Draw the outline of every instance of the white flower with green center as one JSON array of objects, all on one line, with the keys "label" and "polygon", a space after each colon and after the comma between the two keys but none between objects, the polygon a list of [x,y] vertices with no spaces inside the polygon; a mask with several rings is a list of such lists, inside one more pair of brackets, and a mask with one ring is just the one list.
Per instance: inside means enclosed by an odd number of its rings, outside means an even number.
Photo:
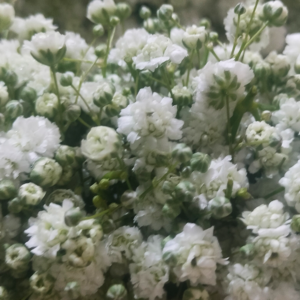
[{"label": "white flower with green center", "polygon": [[56,115],[59,107],[59,104],[58,99],[56,95],[52,93],[45,93],[37,99],[35,105],[35,109],[38,115],[44,116],[51,119],[52,118]]},{"label": "white flower with green center", "polygon": [[116,6],[113,0],[92,0],[94,1],[90,2],[87,8],[87,18],[91,20],[92,22],[97,23],[104,25],[105,25],[109,24],[109,17],[113,16],[114,15],[116,10]]},{"label": "white flower with green center", "polygon": [[28,183],[21,185],[19,189],[18,196],[26,205],[36,205],[40,203],[43,198],[45,194],[45,193],[41,187],[33,183]]},{"label": "white flower with green center", "polygon": [[5,262],[11,269],[16,270],[20,272],[28,270],[30,261],[31,258],[30,253],[26,247],[22,244],[14,244],[9,247],[6,250],[5,258]]},{"label": "white flower with green center", "polygon": [[203,45],[206,41],[208,37],[208,34],[204,26],[198,27],[196,25],[192,25],[194,26],[187,27],[185,32],[183,35],[182,42],[187,48],[191,50],[198,49],[202,48]]}]

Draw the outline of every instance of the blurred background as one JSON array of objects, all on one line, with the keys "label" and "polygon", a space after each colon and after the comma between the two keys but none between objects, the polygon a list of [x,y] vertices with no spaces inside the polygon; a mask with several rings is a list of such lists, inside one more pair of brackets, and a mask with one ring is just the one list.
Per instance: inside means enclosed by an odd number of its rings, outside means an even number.
[{"label": "blurred background", "polygon": [[[129,0],[121,1],[115,0],[115,2],[125,2],[131,5],[133,12],[132,17],[127,22],[126,27],[128,28],[143,24],[138,14],[141,5],[146,5],[154,11],[163,3],[168,3],[173,5],[176,12],[179,16],[182,24],[186,25],[198,23],[200,18],[210,18],[213,30],[218,32],[221,39],[225,39],[223,21],[229,8],[233,7],[242,0],[233,0]],[[15,2],[16,15],[24,17],[38,13],[43,13],[46,17],[54,19],[54,24],[58,25],[61,32],[68,31],[72,31],[80,33],[88,42],[91,38],[91,29],[93,25],[86,17],[86,8],[90,0],[11,0]],[[289,9],[289,18],[286,28],[288,33],[296,32],[300,32],[300,0],[282,0]]]}]

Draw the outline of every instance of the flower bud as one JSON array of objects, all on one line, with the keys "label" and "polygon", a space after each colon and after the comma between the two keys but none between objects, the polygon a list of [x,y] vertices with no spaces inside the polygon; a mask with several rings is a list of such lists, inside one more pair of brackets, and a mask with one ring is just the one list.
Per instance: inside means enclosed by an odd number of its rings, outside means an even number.
[{"label": "flower bud", "polygon": [[95,49],[95,55],[99,58],[104,58],[106,54],[107,48],[108,47],[104,44],[102,44],[98,45]]},{"label": "flower bud", "polygon": [[238,190],[236,194],[236,197],[239,198],[243,199],[244,200],[248,200],[252,198],[251,194],[247,191],[247,188],[242,188]]},{"label": "flower bud", "polygon": [[118,116],[121,110],[119,107],[113,104],[108,104],[107,106],[106,104],[105,111],[106,115],[111,118],[111,117]]},{"label": "flower bud", "polygon": [[65,213],[64,220],[66,225],[70,227],[72,227],[78,225],[81,220],[82,220],[83,216],[83,214],[79,207],[75,207],[77,208],[72,208],[66,211]]},{"label": "flower bud", "polygon": [[238,15],[241,15],[246,13],[246,9],[244,5],[242,3],[238,3],[235,7],[234,9],[234,13]]},{"label": "flower bud", "polygon": [[100,37],[104,35],[104,27],[100,24],[98,24],[94,26],[93,29],[93,33],[95,37]]},{"label": "flower bud", "polygon": [[3,80],[7,86],[11,86],[14,87],[16,85],[18,81],[18,77],[16,73],[12,71],[8,70],[4,73],[4,75]]},{"label": "flower bud", "polygon": [[127,298],[127,291],[123,284],[115,284],[111,286],[110,287],[106,294],[106,299],[111,300],[126,300]]},{"label": "flower bud", "polygon": [[45,93],[36,100],[35,109],[38,115],[44,116],[48,118],[53,118],[56,114],[58,110],[59,104],[58,99],[56,95],[52,93]]},{"label": "flower bud", "polygon": [[175,194],[177,199],[181,202],[190,202],[193,200],[195,192],[195,187],[191,182],[187,181],[181,181],[175,188]]},{"label": "flower bud", "polygon": [[112,104],[118,107],[123,109],[123,108],[127,107],[128,103],[128,98],[122,94],[117,92],[118,93],[115,93],[112,100]]},{"label": "flower bud", "polygon": [[199,24],[200,28],[202,26],[206,28],[207,29],[209,29],[211,27],[211,23],[209,19],[204,18],[200,20]]},{"label": "flower bud", "polygon": [[9,212],[13,214],[17,214],[22,211],[23,207],[23,201],[18,197],[17,197],[13,199],[8,202],[8,208]]},{"label": "flower bud", "polygon": [[10,268],[14,270],[20,271],[24,271],[28,270],[30,261],[31,258],[30,253],[26,247],[22,244],[14,244],[9,247],[6,250],[5,258],[5,262],[8,266]]},{"label": "flower bud", "polygon": [[298,233],[299,231],[300,233],[300,214],[296,215],[294,215],[291,222],[291,228],[293,231]]},{"label": "flower bud", "polygon": [[182,87],[179,86],[175,86],[172,90],[173,97],[174,103],[175,104],[182,107],[183,106],[191,106],[193,101],[192,97],[192,93],[190,89],[187,87],[186,86]]},{"label": "flower bud", "polygon": [[70,165],[74,164],[76,161],[76,153],[75,149],[69,146],[64,145],[60,145],[58,149],[56,150],[54,158],[60,165],[64,167]]},{"label": "flower bud", "polygon": [[217,42],[219,38],[219,34],[216,32],[210,32],[209,35],[209,40],[213,42]]},{"label": "flower bud", "polygon": [[267,122],[267,123],[271,121],[272,113],[271,111],[267,110],[266,110],[262,112],[261,115],[261,119],[266,122]]},{"label": "flower bud", "polygon": [[143,23],[143,26],[145,29],[146,30],[150,33],[155,33],[156,29],[157,29],[155,20],[151,18],[146,19]]},{"label": "flower bud", "polygon": [[73,281],[75,282],[71,282],[67,283],[67,284],[64,290],[68,295],[70,298],[71,299],[76,299],[80,298],[81,295],[80,290],[80,286],[77,282]]},{"label": "flower bud", "polygon": [[99,182],[98,186],[100,190],[107,190],[109,188],[110,184],[110,180],[108,179],[103,179]]},{"label": "flower bud", "polygon": [[295,72],[298,74],[300,74],[300,54],[299,54],[295,63],[294,68]]},{"label": "flower bud", "polygon": [[34,292],[41,295],[49,294],[54,286],[55,280],[51,275],[47,273],[43,273],[35,272],[30,278],[29,280],[30,284],[31,287]]},{"label": "flower bud", "polygon": [[148,7],[144,6],[142,6],[139,12],[139,16],[143,19],[145,20],[151,17],[151,11]]},{"label": "flower bud", "polygon": [[1,3],[0,6],[0,32],[2,32],[9,29],[11,25],[13,22],[15,16],[15,12],[13,6],[9,4],[5,3]]},{"label": "flower bud", "polygon": [[137,199],[137,196],[135,191],[126,190],[122,195],[120,200],[122,204],[122,206],[126,207],[126,208],[130,209],[132,208],[134,203]]},{"label": "flower bud", "polygon": [[283,26],[286,22],[288,15],[288,11],[286,7],[281,1],[272,1],[268,2],[263,5],[263,11],[262,9],[263,14],[262,18],[266,21],[268,21],[270,26],[274,26],[278,27]]},{"label": "flower bud", "polygon": [[211,210],[212,216],[216,219],[220,219],[225,217],[231,214],[232,210],[232,206],[230,200],[224,197],[220,196],[221,197],[217,197],[209,201],[208,205],[210,212]]},{"label": "flower bud", "polygon": [[44,157],[39,159],[34,163],[34,164],[32,169],[30,173],[30,177],[31,181],[40,186],[44,188],[47,188],[52,186],[56,184],[59,180],[62,174],[62,168],[55,160],[48,158]]},{"label": "flower bud", "polygon": [[23,111],[23,107],[20,101],[14,100],[12,100],[8,102],[5,107],[5,116],[13,120],[17,118],[17,117],[22,115]]},{"label": "flower bud", "polygon": [[180,23],[180,20],[178,14],[174,13],[172,13],[172,15],[171,20],[176,23]]},{"label": "flower bud", "polygon": [[183,36],[182,42],[187,49],[191,50],[195,49],[199,50],[205,42],[207,39],[208,35],[206,30],[205,27],[198,27],[195,25],[188,27],[187,28]]},{"label": "flower bud", "polygon": [[0,300],[9,300],[10,298],[8,293],[5,287],[4,286],[0,286]]},{"label": "flower bud", "polygon": [[246,244],[246,245],[240,248],[240,252],[242,256],[242,257],[247,258],[248,258],[248,259],[253,257],[254,251],[254,245],[252,244]]},{"label": "flower bud", "polygon": [[32,103],[36,100],[37,96],[37,94],[35,90],[36,89],[30,88],[32,87],[25,86],[22,90],[20,94],[20,99],[21,99],[28,102]]},{"label": "flower bud", "polygon": [[187,162],[191,159],[192,155],[192,151],[191,148],[182,143],[181,144],[177,144],[175,148],[173,149],[172,154],[172,158],[179,161],[179,162],[183,163]]},{"label": "flower bud", "polygon": [[121,3],[119,3],[115,6],[117,6],[116,15],[121,19],[119,20],[124,20],[131,16],[132,11],[131,6],[124,2]]},{"label": "flower bud", "polygon": [[62,169],[62,173],[60,178],[58,182],[57,183],[58,186],[63,186],[69,183],[71,180],[74,174],[74,170],[72,166],[68,165],[69,166],[64,166]]},{"label": "flower bud", "polygon": [[190,166],[187,166],[183,168],[181,172],[181,176],[184,178],[189,178],[192,172],[192,170]]},{"label": "flower bud", "polygon": [[186,289],[183,295],[182,299],[185,300],[209,300],[210,298],[208,293],[204,288],[200,288],[200,287],[198,288],[190,288]]},{"label": "flower bud", "polygon": [[147,161],[151,162],[157,166],[158,167],[160,167],[167,166],[169,162],[170,158],[170,154],[162,151],[156,151],[151,153],[150,152],[149,158],[148,156]]},{"label": "flower bud", "polygon": [[43,198],[44,197],[45,193],[42,188],[33,183],[28,183],[21,185],[21,187],[19,189],[18,196],[24,204],[29,205],[36,205],[40,203],[40,202]]},{"label": "flower bud", "polygon": [[65,110],[63,115],[66,120],[71,123],[75,121],[79,118],[81,113],[81,109],[79,105],[77,105],[73,104],[73,105],[68,106],[66,110]]},{"label": "flower bud", "polygon": [[179,206],[175,204],[167,203],[163,206],[162,210],[162,214],[171,219],[173,219],[175,218],[179,215],[181,211],[180,206]]},{"label": "flower bud", "polygon": [[0,200],[8,200],[14,198],[17,194],[17,190],[15,186],[14,182],[8,179],[4,179],[0,181]]},{"label": "flower bud", "polygon": [[165,22],[169,21],[172,17],[173,12],[174,10],[173,6],[168,4],[164,4],[158,9],[157,14],[157,18],[164,22]]},{"label": "flower bud", "polygon": [[111,103],[115,92],[115,87],[110,83],[104,82],[106,83],[101,84],[94,93],[93,96],[93,101],[95,105],[99,107],[103,107]]},{"label": "flower bud", "polygon": [[120,20],[117,16],[114,16],[110,17],[110,25],[113,27],[117,26],[120,22]]},{"label": "flower bud", "polygon": [[198,171],[202,173],[208,172],[207,171],[211,163],[211,159],[209,155],[203,153],[197,152],[198,153],[194,153],[191,160],[191,167],[193,171]]},{"label": "flower bud", "polygon": [[87,8],[87,18],[91,20],[93,22],[97,24],[102,24],[103,26],[110,25],[110,17],[114,15],[116,11],[116,6],[113,0],[108,0],[104,1],[100,0],[95,0],[91,2],[90,2]]},{"label": "flower bud", "polygon": [[253,69],[256,78],[261,79],[265,80],[271,73],[271,67],[269,63],[263,61],[261,62],[256,64]]},{"label": "flower bud", "polygon": [[60,78],[60,84],[64,87],[71,86],[73,82],[74,74],[71,72],[67,72],[63,74],[62,75]]}]

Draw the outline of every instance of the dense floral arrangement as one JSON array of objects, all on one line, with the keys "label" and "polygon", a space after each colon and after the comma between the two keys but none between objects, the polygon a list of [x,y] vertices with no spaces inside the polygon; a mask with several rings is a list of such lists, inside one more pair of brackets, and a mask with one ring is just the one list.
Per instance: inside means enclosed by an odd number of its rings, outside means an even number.
[{"label": "dense floral arrangement", "polygon": [[287,8],[279,1],[248,1],[230,9],[224,23],[229,43],[222,43],[216,32],[211,31],[209,20],[200,20],[198,24],[183,28],[171,5],[163,4],[155,14],[147,7],[141,7],[140,16],[144,21],[143,28],[127,30],[115,43],[115,32],[131,14],[131,7],[125,3],[115,4],[113,0],[93,0],[87,7],[87,16],[94,24],[94,39],[89,46],[83,38],[74,32],[59,33],[52,21],[39,14],[24,19],[16,17],[12,5],[0,3],[0,127],[0,300],[91,299],[123,300],[127,299],[242,300],[300,300],[300,217],[300,51],[300,34],[288,34],[283,54],[272,51],[264,58],[259,52],[269,44],[269,28],[284,26],[288,15]]}]

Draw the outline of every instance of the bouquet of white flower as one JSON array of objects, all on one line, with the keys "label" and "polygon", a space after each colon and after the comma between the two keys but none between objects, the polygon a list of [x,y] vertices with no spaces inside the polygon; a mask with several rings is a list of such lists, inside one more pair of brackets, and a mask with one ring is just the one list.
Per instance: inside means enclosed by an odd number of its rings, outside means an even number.
[{"label": "bouquet of white flower", "polygon": [[224,23],[229,43],[222,43],[207,19],[195,25],[183,27],[171,4],[163,4],[155,14],[144,5],[140,10],[144,28],[128,30],[115,42],[115,31],[131,15],[131,7],[125,3],[116,3],[112,0],[93,0],[87,7],[87,17],[95,24],[93,31],[94,39],[89,46],[83,38],[73,32],[59,33],[51,20],[40,14],[23,19],[15,17],[14,8],[8,4],[0,4],[0,163],[0,300],[131,300],[135,299],[222,300],[300,300],[300,228],[300,94],[300,33],[288,35],[283,55],[274,51],[263,57],[259,52],[269,44],[269,28],[284,26],[289,12],[282,2],[251,0],[230,9]]}]

